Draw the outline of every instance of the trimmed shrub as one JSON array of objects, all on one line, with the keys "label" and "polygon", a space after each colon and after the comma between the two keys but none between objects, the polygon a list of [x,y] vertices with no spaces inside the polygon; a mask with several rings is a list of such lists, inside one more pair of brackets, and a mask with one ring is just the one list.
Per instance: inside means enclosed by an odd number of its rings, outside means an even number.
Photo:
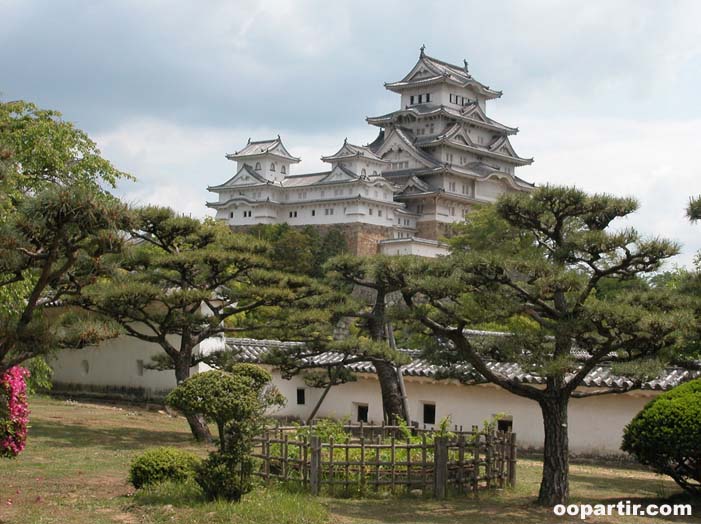
[{"label": "trimmed shrub", "polygon": [[651,401],[631,422],[625,429],[621,448],[632,455],[641,463],[650,466],[659,473],[671,476],[679,486],[694,495],[701,496],[701,378],[679,386]]},{"label": "trimmed shrub", "polygon": [[202,461],[196,455],[170,447],[160,447],[147,450],[133,461],[130,468],[129,481],[138,489],[146,485],[158,483],[167,480],[179,482],[194,477],[196,468]]},{"label": "trimmed shrub", "polygon": [[195,480],[202,490],[205,496],[210,500],[221,499],[238,502],[243,495],[251,491],[253,487],[251,476],[253,465],[252,460],[248,459],[241,460],[240,457],[214,452],[196,468]]}]

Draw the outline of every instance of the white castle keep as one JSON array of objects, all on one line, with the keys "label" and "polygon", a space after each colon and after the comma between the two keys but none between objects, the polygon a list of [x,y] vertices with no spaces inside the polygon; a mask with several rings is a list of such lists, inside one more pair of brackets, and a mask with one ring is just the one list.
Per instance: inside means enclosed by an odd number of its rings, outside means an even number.
[{"label": "white castle keep", "polygon": [[286,149],[280,137],[271,140],[249,141],[242,149],[225,157],[236,162],[236,174],[222,184],[207,188],[218,195],[218,202],[208,202],[207,206],[216,210],[216,219],[225,220],[233,229],[244,229],[253,225],[287,223],[292,226],[338,227],[343,232],[352,253],[366,255],[378,253],[435,256],[447,252],[441,239],[450,235],[451,224],[460,221],[473,205],[493,201],[506,191],[530,191],[533,185],[516,176],[515,169],[534,161],[517,155],[508,138],[519,131],[487,117],[487,101],[501,97],[502,92],[491,89],[472,77],[466,64],[458,66],[427,56],[422,46],[418,61],[402,80],[385,84],[385,88],[402,96],[399,110],[380,116],[366,118],[368,123],[380,128],[377,138],[368,145],[355,145],[345,140],[338,151],[321,159],[330,165],[327,171],[293,175],[292,168],[301,161]]}]

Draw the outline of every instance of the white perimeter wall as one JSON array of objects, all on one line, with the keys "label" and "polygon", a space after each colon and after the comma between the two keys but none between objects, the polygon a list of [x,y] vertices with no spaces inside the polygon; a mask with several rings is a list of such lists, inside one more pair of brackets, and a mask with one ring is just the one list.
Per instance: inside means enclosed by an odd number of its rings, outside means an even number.
[{"label": "white perimeter wall", "polygon": [[[467,386],[447,381],[438,382],[406,376],[405,381],[411,419],[422,423],[423,402],[436,403],[436,421],[449,416],[452,423],[467,429],[473,425],[480,425],[497,413],[513,416],[513,431],[517,433],[519,446],[523,448],[542,448],[544,438],[540,408],[536,402],[511,394],[496,386],[486,385]],[[624,427],[655,394],[639,392],[635,394],[615,395],[571,400],[569,415],[569,429],[570,449],[573,454],[610,455],[622,453],[619,448]],[[331,388],[317,416],[334,418],[351,417],[354,422],[357,412],[356,403],[367,404],[369,420],[379,424],[383,420],[379,385],[374,377],[360,377],[358,381]],[[288,405],[277,414],[307,418],[323,390],[304,387],[304,382],[299,378],[284,380],[275,372],[275,383],[288,400]],[[306,402],[304,406],[296,406],[296,388],[306,388]]]},{"label": "white perimeter wall", "polygon": [[[542,416],[537,403],[511,394],[496,386],[490,385],[465,386],[451,381],[433,381],[423,378],[405,377],[411,419],[423,423],[423,402],[436,403],[436,421],[449,416],[452,423],[467,428],[475,424],[480,425],[497,413],[501,413],[513,416],[513,430],[517,433],[519,445],[524,448],[541,448],[543,441]],[[74,388],[83,385],[94,388],[142,388],[154,396],[160,396],[175,386],[174,371],[143,371],[143,375],[139,375],[138,359],[148,363],[152,355],[162,351],[152,345],[127,336],[105,342],[98,348],[59,352],[53,363],[55,382],[70,385]],[[570,448],[572,453],[605,455],[618,454],[624,427],[656,393],[650,392],[636,392],[585,399],[573,399],[570,404],[569,419]],[[358,381],[331,388],[317,416],[355,419],[357,415],[357,403],[367,404],[369,420],[379,424],[382,420],[380,389],[374,375],[362,375]],[[306,419],[322,393],[322,389],[308,388],[300,377],[284,381],[277,372],[273,372],[274,382],[287,399],[287,405],[275,414]],[[305,388],[305,405],[296,405],[297,388]],[[88,372],[84,371],[84,361],[88,362]]]},{"label": "white perimeter wall", "polygon": [[[103,342],[99,347],[76,350],[61,350],[51,362],[54,373],[53,382],[72,386],[85,385],[97,387],[142,388],[152,396],[159,396],[175,387],[176,383],[174,370],[159,371],[143,369],[143,375],[139,374],[139,360],[148,365],[152,356],[163,352],[159,346],[130,337],[125,336]],[[177,338],[170,341],[177,344]],[[87,372],[84,370],[87,361]]]}]

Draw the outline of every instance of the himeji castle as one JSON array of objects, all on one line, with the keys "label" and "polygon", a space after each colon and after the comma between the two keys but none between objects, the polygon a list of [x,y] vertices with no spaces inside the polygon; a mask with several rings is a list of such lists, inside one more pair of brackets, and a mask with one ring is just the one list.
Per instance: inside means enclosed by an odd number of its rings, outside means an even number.
[{"label": "himeji castle", "polygon": [[533,163],[533,158],[523,158],[516,153],[508,138],[519,131],[487,117],[487,103],[503,95],[473,78],[465,61],[461,67],[428,56],[422,46],[418,61],[403,79],[385,84],[385,88],[400,95],[400,109],[384,115],[366,118],[367,122],[379,128],[378,138],[366,145],[355,145],[345,139],[336,153],[320,158],[330,167],[322,172],[298,174],[292,171],[300,159],[289,152],[278,135],[275,139],[248,142],[242,149],[225,157],[236,162],[235,175],[222,184],[207,188],[218,195],[218,202],[208,202],[207,206],[216,210],[216,219],[225,220],[234,229],[244,229],[253,225],[287,223],[292,226],[315,226],[322,230],[337,226],[343,232],[350,251],[356,254],[410,254],[436,256],[447,252],[442,239],[450,236],[452,224],[461,220],[475,204],[493,201],[504,192],[530,190],[534,186],[515,175],[516,168]]}]

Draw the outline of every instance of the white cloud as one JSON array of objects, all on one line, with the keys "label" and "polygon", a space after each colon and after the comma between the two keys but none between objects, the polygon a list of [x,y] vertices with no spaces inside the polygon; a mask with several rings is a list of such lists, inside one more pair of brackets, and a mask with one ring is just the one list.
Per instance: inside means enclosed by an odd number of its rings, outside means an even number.
[{"label": "white cloud", "polygon": [[[514,115],[523,131],[513,140],[519,154],[536,157],[533,166],[519,169],[520,176],[536,183],[575,185],[589,192],[606,192],[621,196],[634,196],[641,202],[640,210],[627,221],[646,235],[670,238],[683,243],[683,252],[674,262],[688,265],[701,245],[700,226],[689,224],[684,215],[689,196],[701,193],[701,168],[695,158],[701,129],[701,120],[686,121],[638,121],[627,119],[590,118],[548,119],[533,117],[524,110],[521,115]],[[181,212],[199,216],[212,215],[203,203],[216,197],[206,191],[206,186],[220,183],[233,175],[234,165],[223,156],[242,147],[250,137],[255,140],[275,136],[279,131],[262,127],[252,130],[193,127],[186,127],[159,120],[134,120],[96,138],[106,157],[140,179],[136,184],[123,184],[119,193],[130,203],[167,205]],[[281,130],[281,135],[288,149],[303,161],[294,168],[296,173],[320,171],[328,167],[319,156],[335,152],[346,135],[351,142],[366,143],[375,137],[376,128],[361,125],[335,135],[321,132],[313,134]]]},{"label": "white cloud", "polygon": [[646,235],[670,238],[683,243],[682,254],[674,260],[679,264],[689,264],[697,250],[701,249],[701,232],[698,225],[690,224],[684,215],[689,196],[701,194],[701,166],[696,159],[701,128],[701,119],[688,121],[639,121],[628,119],[589,118],[553,119],[539,119],[522,115],[520,122],[522,131],[514,141],[520,155],[535,156],[534,166],[520,169],[520,175],[539,184],[556,184],[575,185],[589,192],[604,192],[622,196],[634,196],[640,203],[640,209],[626,222]]},{"label": "white cloud", "polygon": [[[168,206],[180,212],[200,217],[214,214],[204,206],[206,201],[216,199],[216,195],[206,191],[207,186],[222,183],[234,174],[235,164],[226,159],[225,155],[243,147],[249,138],[256,140],[274,137],[280,132],[284,143],[293,155],[301,157],[302,162],[293,168],[296,173],[320,171],[327,169],[329,165],[321,162],[320,157],[335,152],[341,145],[344,135],[331,135],[327,133],[310,134],[265,128],[252,129],[189,127],[154,119],[127,121],[114,130],[94,137],[104,156],[112,161],[119,169],[129,172],[137,178],[137,183],[125,182],[120,185],[117,192],[124,200],[134,205],[154,204]],[[355,142],[364,143],[375,138],[376,129],[366,126],[347,129],[346,137]]]}]

